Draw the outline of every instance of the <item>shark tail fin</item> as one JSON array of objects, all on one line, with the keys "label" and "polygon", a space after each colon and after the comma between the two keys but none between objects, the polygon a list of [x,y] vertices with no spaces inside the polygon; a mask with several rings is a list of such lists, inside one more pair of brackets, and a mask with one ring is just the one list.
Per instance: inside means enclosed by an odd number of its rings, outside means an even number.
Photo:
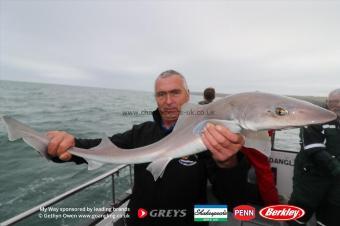
[{"label": "shark tail fin", "polygon": [[9,116],[2,116],[2,120],[6,127],[8,134],[8,139],[11,141],[17,140],[18,139],[23,138],[23,134],[22,131],[25,130],[33,130],[26,125],[20,122]]},{"label": "shark tail fin", "polygon": [[[2,116],[2,120],[6,127],[8,134],[8,138],[10,141],[14,141],[21,138],[23,139],[25,143],[32,147],[42,156],[49,160],[51,158],[50,157],[47,153],[47,149],[48,137],[43,134],[41,134],[31,128],[27,125],[18,121],[15,119],[9,116]],[[43,139],[38,139],[35,137],[39,137]],[[46,142],[42,141],[46,139]]]}]

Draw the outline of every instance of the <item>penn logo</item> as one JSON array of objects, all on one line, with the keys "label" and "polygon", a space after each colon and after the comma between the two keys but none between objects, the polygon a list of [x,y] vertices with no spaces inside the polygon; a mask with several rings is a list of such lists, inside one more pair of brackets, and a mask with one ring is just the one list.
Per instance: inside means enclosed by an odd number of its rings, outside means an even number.
[{"label": "penn logo", "polygon": [[298,219],[304,216],[305,212],[304,210],[298,207],[291,205],[273,205],[260,209],[259,214],[264,218],[272,220],[283,221],[293,220]]},{"label": "penn logo", "polygon": [[144,218],[148,215],[148,211],[142,208],[139,208],[138,211],[138,218]]},{"label": "penn logo", "polygon": [[243,221],[248,221],[254,219],[256,216],[255,212],[255,208],[251,206],[247,205],[242,205],[235,207],[233,210],[233,214],[235,219]]}]

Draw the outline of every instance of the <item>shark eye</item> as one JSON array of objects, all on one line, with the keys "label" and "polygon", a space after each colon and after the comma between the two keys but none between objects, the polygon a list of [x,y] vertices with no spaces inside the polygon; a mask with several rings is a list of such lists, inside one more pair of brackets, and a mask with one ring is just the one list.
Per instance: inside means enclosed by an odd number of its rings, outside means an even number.
[{"label": "shark eye", "polygon": [[288,110],[285,109],[281,107],[277,107],[275,110],[275,113],[280,116],[283,116],[288,114]]}]

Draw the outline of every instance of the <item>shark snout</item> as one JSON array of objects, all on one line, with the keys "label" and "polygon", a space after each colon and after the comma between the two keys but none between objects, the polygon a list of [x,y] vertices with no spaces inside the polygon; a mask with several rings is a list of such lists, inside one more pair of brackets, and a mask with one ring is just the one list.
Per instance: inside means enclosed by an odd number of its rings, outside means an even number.
[{"label": "shark snout", "polygon": [[320,124],[335,120],[337,117],[337,115],[333,112],[329,110],[321,108],[317,108],[319,109],[304,110],[306,111],[301,112],[302,117],[304,117],[304,119],[308,121],[308,124]]}]

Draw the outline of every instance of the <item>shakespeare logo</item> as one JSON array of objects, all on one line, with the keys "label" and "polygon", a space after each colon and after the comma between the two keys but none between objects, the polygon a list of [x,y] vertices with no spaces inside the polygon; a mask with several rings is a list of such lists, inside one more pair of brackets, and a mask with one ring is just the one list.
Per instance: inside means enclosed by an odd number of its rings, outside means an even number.
[{"label": "shakespeare logo", "polygon": [[194,221],[199,222],[203,222],[214,221],[223,222],[227,221],[228,214],[227,205],[195,205],[194,208]]}]

